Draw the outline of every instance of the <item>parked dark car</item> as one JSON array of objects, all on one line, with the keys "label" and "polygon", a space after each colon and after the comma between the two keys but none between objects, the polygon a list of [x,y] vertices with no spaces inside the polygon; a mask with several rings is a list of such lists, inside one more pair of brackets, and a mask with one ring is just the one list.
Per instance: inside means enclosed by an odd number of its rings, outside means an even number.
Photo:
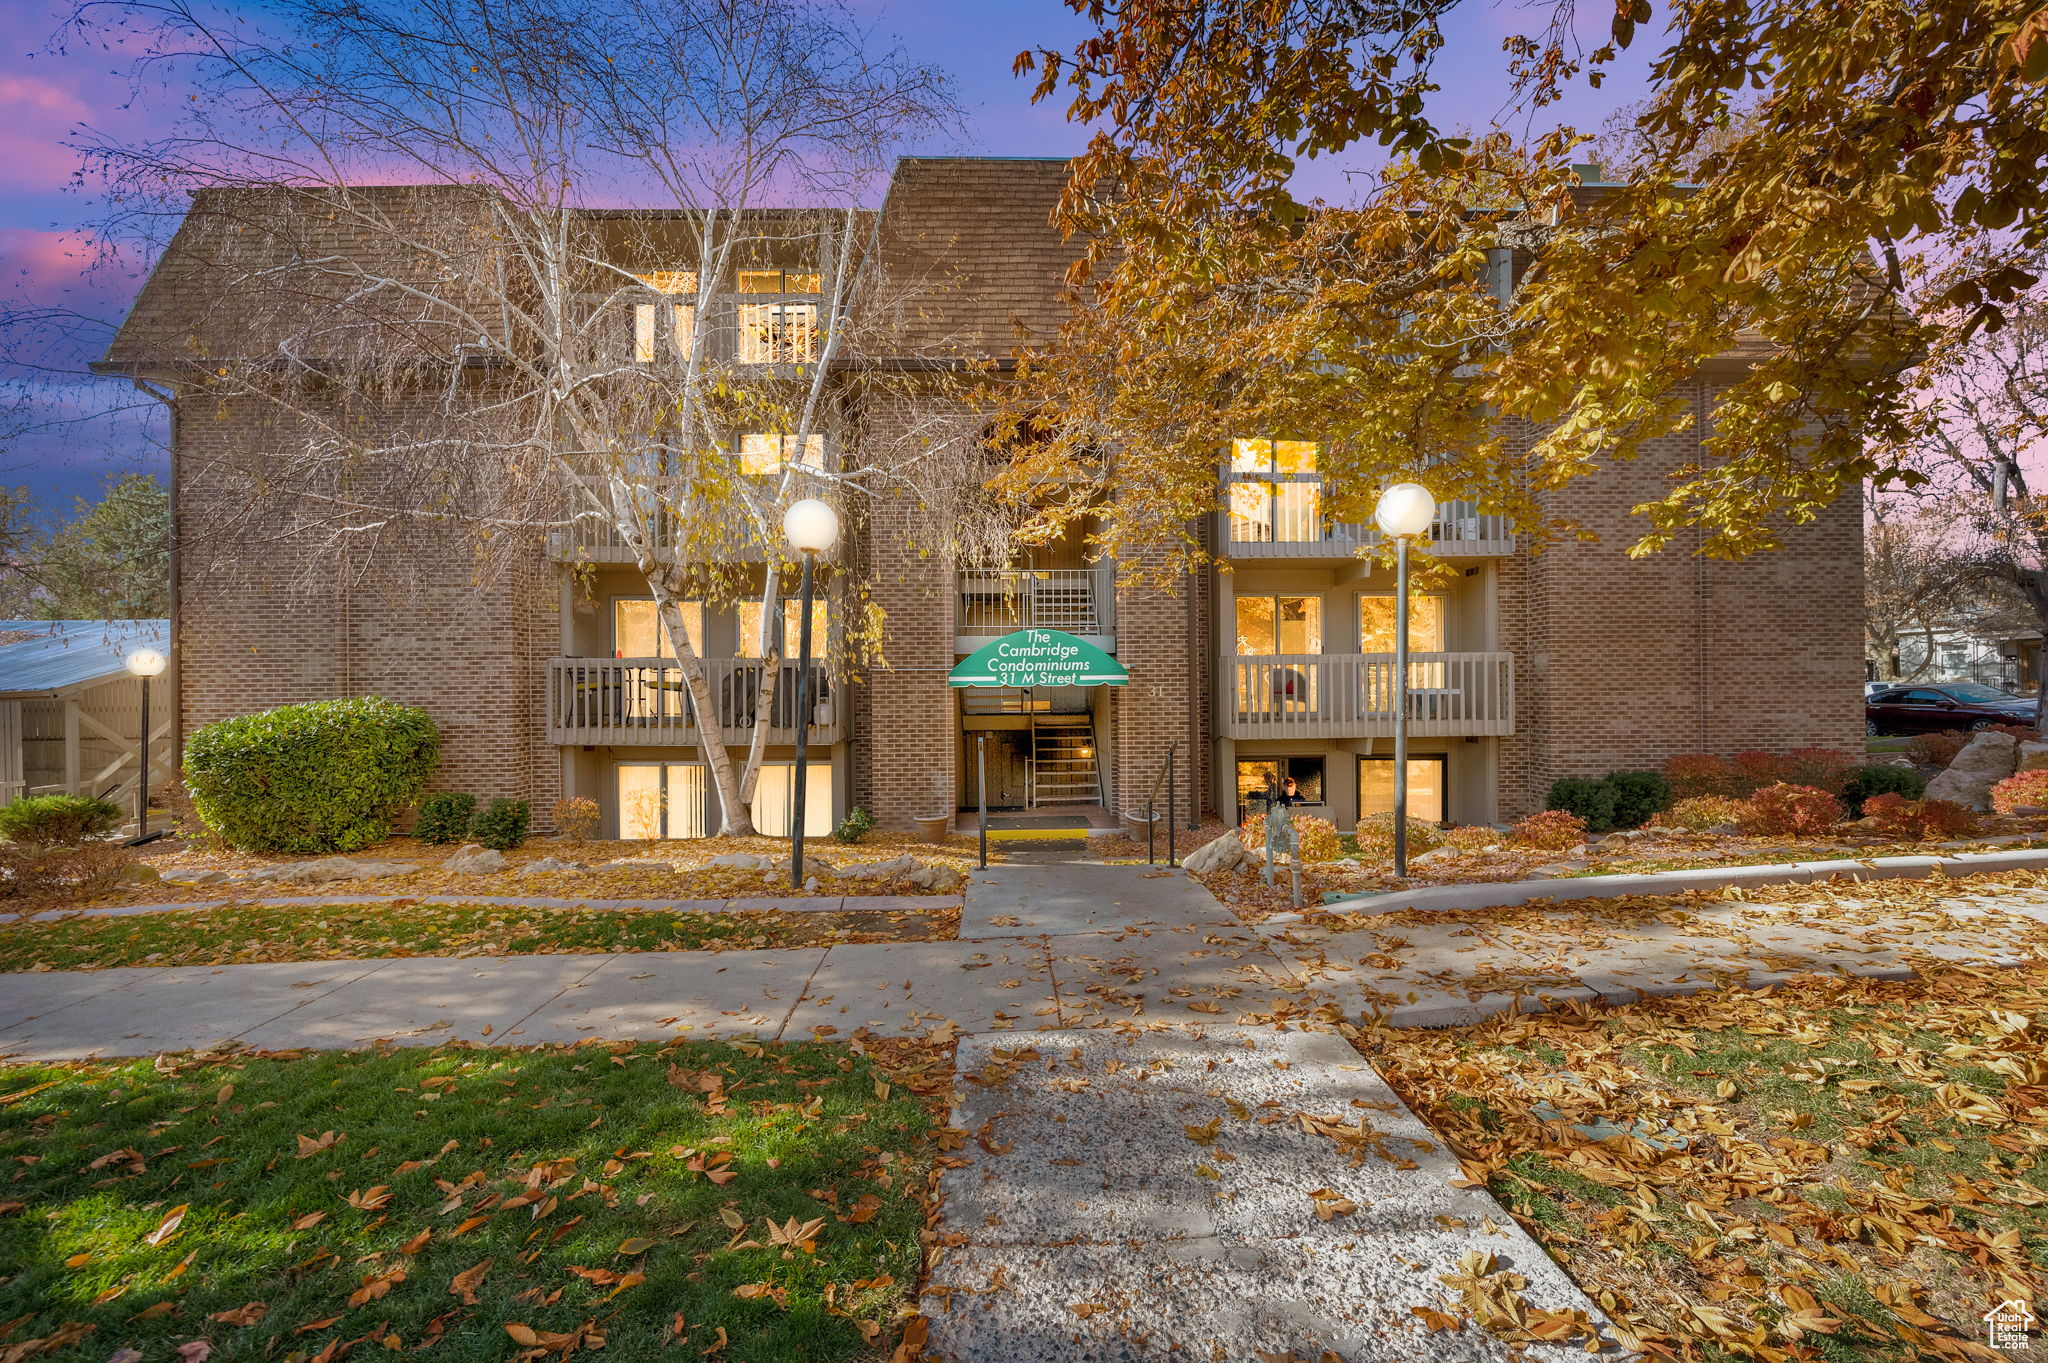
[{"label": "parked dark car", "polygon": [[2037,709],[2033,698],[2020,697],[1974,681],[1950,683],[1904,685],[1881,690],[1866,697],[1866,732],[1875,735],[1985,729],[1999,723],[2032,727]]}]

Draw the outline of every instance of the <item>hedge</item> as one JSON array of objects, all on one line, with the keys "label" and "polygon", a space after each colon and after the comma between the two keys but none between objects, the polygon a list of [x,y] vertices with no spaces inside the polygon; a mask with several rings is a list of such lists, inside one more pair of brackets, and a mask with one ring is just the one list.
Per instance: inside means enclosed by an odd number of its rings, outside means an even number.
[{"label": "hedge", "polygon": [[186,783],[201,818],[227,842],[246,850],[318,854],[355,851],[389,837],[391,818],[415,802],[439,759],[439,733],[424,710],[372,697],[291,705],[210,724],[195,730],[186,744],[183,765]]}]

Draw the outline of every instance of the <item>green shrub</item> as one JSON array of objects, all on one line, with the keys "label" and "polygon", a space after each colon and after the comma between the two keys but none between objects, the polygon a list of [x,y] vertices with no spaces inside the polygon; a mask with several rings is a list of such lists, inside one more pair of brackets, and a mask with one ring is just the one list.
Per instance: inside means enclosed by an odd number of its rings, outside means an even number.
[{"label": "green shrub", "polygon": [[855,805],[833,831],[833,837],[842,844],[854,844],[860,842],[875,826],[876,820],[864,807]]},{"label": "green shrub", "polygon": [[248,850],[319,854],[359,850],[389,837],[391,818],[416,800],[439,758],[439,734],[424,710],[373,697],[290,705],[199,727],[185,744],[184,777],[200,817],[229,843]]},{"label": "green shrub", "polygon": [[1619,793],[1614,785],[1605,780],[1582,778],[1563,778],[1553,783],[1546,802],[1546,810],[1564,810],[1580,819],[1589,833],[1601,833],[1615,828]]},{"label": "green shrub", "polygon": [[1618,771],[1609,774],[1605,782],[1615,790],[1614,811],[1614,827],[1625,829],[1640,827],[1672,803],[1672,783],[1659,773],[1648,771]]},{"label": "green shrub", "polygon": [[0,808],[0,837],[10,842],[38,847],[73,846],[111,831],[121,822],[122,810],[113,802],[95,797],[55,794],[20,798]]},{"label": "green shrub", "polygon": [[413,835],[420,842],[437,845],[459,842],[467,837],[476,812],[476,799],[473,795],[448,792],[439,792],[427,796],[422,802]]},{"label": "green shrub", "polygon": [[471,838],[485,847],[503,852],[519,847],[526,839],[530,818],[528,801],[497,798],[477,814],[469,830]]},{"label": "green shrub", "polygon": [[1896,794],[1907,800],[1918,800],[1925,793],[1926,777],[1911,767],[1887,764],[1873,764],[1855,767],[1846,775],[1841,792],[1850,818],[1862,818],[1866,813],[1864,802],[1875,795]]}]

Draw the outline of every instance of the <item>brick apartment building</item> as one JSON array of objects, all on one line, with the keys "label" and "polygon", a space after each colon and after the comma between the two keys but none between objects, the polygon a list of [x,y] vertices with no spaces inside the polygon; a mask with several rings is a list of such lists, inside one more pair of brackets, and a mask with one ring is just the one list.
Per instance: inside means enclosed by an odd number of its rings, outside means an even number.
[{"label": "brick apartment building", "polygon": [[[1199,532],[1225,568],[1199,572],[1169,590],[1135,586],[1072,539],[992,569],[935,563],[902,547],[901,525],[925,512],[909,502],[876,506],[827,571],[842,586],[856,573],[886,620],[881,661],[830,681],[812,716],[811,826],[820,831],[858,803],[891,827],[972,804],[976,749],[987,752],[989,803],[1002,809],[1117,810],[1143,803],[1169,750],[1179,753],[1184,815],[1238,812],[1242,792],[1286,774],[1340,827],[1388,803],[1391,784],[1392,575],[1357,556],[1378,532],[1324,517],[1315,446],[1257,433],[1218,431],[1219,507]],[[1458,572],[1414,607],[1410,777],[1417,813],[1461,823],[1509,820],[1539,808],[1555,778],[1657,766],[1674,753],[1860,745],[1862,516],[1853,499],[1789,534],[1787,549],[1736,564],[1671,552],[1631,561],[1627,512],[1699,451],[1696,433],[1665,439],[1643,458],[1551,494],[1553,505],[1600,535],[1530,553],[1503,520],[1457,502],[1440,508],[1430,546]],[[600,529],[559,532],[480,584],[459,535],[418,528],[400,566],[387,553],[315,564],[285,536],[222,562],[180,564],[173,602],[180,729],[288,702],[375,693],[427,707],[445,734],[439,787],[532,798],[538,814],[565,793],[596,797],[610,834],[687,836],[714,826],[693,725],[658,657],[648,592],[627,551]],[[910,272],[943,263],[942,280],[900,324],[921,349],[1002,367],[1015,347],[1049,337],[1060,323],[1062,277],[1076,250],[1047,221],[1067,175],[1063,160],[926,158],[901,162],[881,211],[879,269]],[[232,494],[205,473],[220,442],[262,443],[191,380],[191,354],[208,348],[209,307],[182,261],[202,248],[175,243],[144,288],[102,367],[153,383],[174,402],[172,489],[181,538],[197,542]],[[991,639],[1030,625],[1063,629],[1108,650],[1130,673],[1127,687],[950,689],[949,669]],[[849,410],[871,439],[914,424],[977,448],[983,424],[956,386],[936,381]],[[744,683],[753,622],[744,606],[702,611],[690,622],[714,681]],[[766,832],[786,828],[795,706],[776,702],[756,818]],[[1693,380],[1697,433],[1739,356]],[[734,706],[720,721],[742,752],[752,720]]]}]

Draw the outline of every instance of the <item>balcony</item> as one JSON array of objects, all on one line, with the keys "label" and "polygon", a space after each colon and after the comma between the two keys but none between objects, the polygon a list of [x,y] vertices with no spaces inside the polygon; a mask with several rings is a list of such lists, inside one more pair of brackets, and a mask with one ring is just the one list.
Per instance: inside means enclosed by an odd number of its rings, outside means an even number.
[{"label": "balcony", "polygon": [[[696,709],[679,669],[665,659],[558,658],[551,660],[547,685],[549,742],[566,745],[695,746],[701,737]],[[726,742],[749,742],[755,725],[762,664],[755,659],[704,659],[701,664],[719,709],[720,725]],[[832,744],[842,738],[842,689],[825,669],[814,664],[811,742]],[[789,664],[780,669],[770,717],[770,743],[795,742],[797,666]]]},{"label": "balcony", "polygon": [[[1221,554],[1230,559],[1310,558],[1353,558],[1362,549],[1377,548],[1385,538],[1374,524],[1331,522],[1321,517],[1321,482],[1310,478],[1288,480],[1231,476],[1227,486],[1229,510],[1220,516]],[[1515,536],[1506,516],[1481,514],[1473,502],[1449,502],[1439,506],[1425,547],[1433,554],[1448,557],[1500,556],[1515,552]]]},{"label": "balcony", "polygon": [[[568,526],[551,531],[548,538],[550,558],[557,563],[610,564],[632,565],[637,561],[613,518],[592,509],[579,493],[564,498]],[[700,539],[691,546],[696,559],[726,562],[764,562],[766,557],[759,543],[750,539],[727,545],[708,544],[700,531]],[[674,515],[648,515],[656,560],[676,557],[680,526]],[[689,479],[663,475],[642,479],[651,512],[657,500],[673,505],[685,498]],[[829,561],[839,556],[837,545],[821,557]]]},{"label": "balcony", "polygon": [[[1231,738],[1355,738],[1391,736],[1394,730],[1395,668],[1392,654],[1311,654],[1299,655],[1225,656],[1222,660],[1222,734]],[[1514,663],[1506,652],[1430,652],[1410,654],[1409,734],[1417,738],[1511,734],[1515,731]]]},{"label": "balcony", "polygon": [[971,653],[990,639],[1026,628],[1054,629],[1077,635],[1109,652],[1115,651],[1114,578],[1110,567],[1076,569],[1013,569],[963,570],[957,575],[956,652]]}]

